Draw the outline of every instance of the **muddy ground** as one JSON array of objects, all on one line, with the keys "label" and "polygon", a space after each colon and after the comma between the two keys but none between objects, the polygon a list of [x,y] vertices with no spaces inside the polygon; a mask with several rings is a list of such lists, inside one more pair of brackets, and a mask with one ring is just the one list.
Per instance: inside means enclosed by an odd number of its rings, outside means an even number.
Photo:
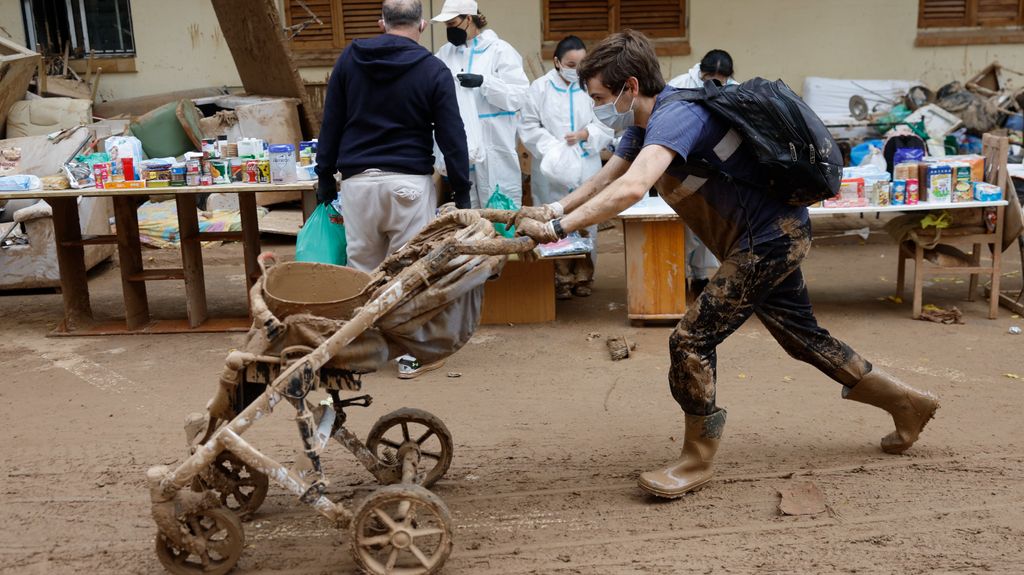
[{"label": "muddy ground", "polygon": [[[928,303],[961,306],[967,325],[951,326],[912,321],[908,304],[883,301],[894,290],[895,248],[883,241],[816,244],[804,269],[821,322],[873,362],[943,397],[943,407],[918,444],[904,456],[885,456],[876,445],[892,424],[884,412],[840,399],[840,386],[784,355],[755,318],[719,349],[719,402],[730,410],[715,483],[674,503],[651,500],[635,487],[636,474],[664,463],[678,452],[683,418],[668,393],[667,327],[633,327],[626,321],[621,233],[603,231],[595,296],[558,305],[559,320],[551,325],[484,327],[442,370],[405,383],[389,372],[367,377],[364,389],[376,397],[372,408],[352,411],[350,425],[362,437],[376,418],[400,406],[422,407],[442,417],[456,438],[455,461],[447,477],[434,489],[449,505],[455,525],[455,548],[445,574],[595,573],[1019,573],[1024,562],[1024,389],[1023,336],[1008,335],[1008,327],[1024,323],[1003,309],[999,320],[988,321],[984,302],[965,303],[966,283],[941,277],[926,288]],[[224,356],[240,339],[230,334],[88,338],[46,338],[60,316],[60,295],[45,293],[1,296],[0,462],[0,573],[160,573],[143,473],[150,465],[178,462],[184,453],[183,417],[202,408],[213,390]],[[351,573],[346,537],[274,485],[267,501],[246,528],[247,546],[236,573]],[[221,314],[245,311],[237,245],[206,250],[211,308]],[[780,517],[778,489],[796,478],[812,481],[824,494],[830,510],[817,516]],[[299,438],[284,410],[245,436],[267,452],[289,461]],[[350,498],[371,478],[335,443],[325,457],[333,497]],[[91,276],[94,307],[100,314],[117,314],[121,288],[116,267],[110,263]],[[181,316],[182,287],[173,281],[150,286],[150,298],[158,314]],[[611,363],[602,337],[624,334],[639,345],[632,359]],[[1020,264],[1015,248],[1006,261],[1007,284],[1020,286]],[[150,251],[147,266],[173,261],[175,253]]]}]

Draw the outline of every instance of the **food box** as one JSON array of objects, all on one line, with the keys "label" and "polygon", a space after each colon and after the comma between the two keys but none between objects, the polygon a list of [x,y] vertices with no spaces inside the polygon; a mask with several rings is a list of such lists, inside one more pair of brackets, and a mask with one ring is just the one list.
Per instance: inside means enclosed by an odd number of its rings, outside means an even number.
[{"label": "food box", "polygon": [[927,176],[925,182],[925,186],[929,203],[942,204],[950,203],[952,198],[953,180],[953,170],[951,166],[947,164],[931,164],[927,170]]},{"label": "food box", "polygon": [[104,189],[139,189],[146,188],[146,181],[142,180],[129,180],[125,181],[112,181],[104,183]]},{"label": "food box", "polygon": [[924,161],[928,164],[966,163],[971,169],[971,181],[984,181],[984,171],[985,161],[983,156],[975,154],[967,155],[955,155],[940,157],[926,157]]},{"label": "food box", "polygon": [[1001,188],[995,185],[983,182],[976,182],[973,184],[974,192],[974,199],[977,201],[987,202],[994,201],[999,201],[1003,199],[1003,193]]},{"label": "food box", "polygon": [[971,202],[974,196],[971,180],[971,168],[969,164],[965,163],[955,163],[950,165],[953,171],[952,176],[953,185],[952,194],[952,202],[956,203]]},{"label": "food box", "polygon": [[887,206],[891,204],[891,183],[879,181],[873,184],[869,198],[870,205],[875,206]]},{"label": "food box", "polygon": [[865,192],[864,178],[843,179],[838,194],[833,198],[823,201],[823,207],[828,208],[860,207],[864,207],[868,206],[868,199]]}]

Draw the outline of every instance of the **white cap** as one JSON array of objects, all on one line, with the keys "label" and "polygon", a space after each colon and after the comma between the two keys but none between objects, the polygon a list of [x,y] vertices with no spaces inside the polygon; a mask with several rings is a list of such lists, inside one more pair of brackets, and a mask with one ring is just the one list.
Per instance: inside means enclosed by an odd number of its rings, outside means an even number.
[{"label": "white cap", "polygon": [[461,15],[475,15],[479,12],[477,0],[446,0],[444,3],[440,13],[432,19],[435,22],[446,22],[455,18]]}]

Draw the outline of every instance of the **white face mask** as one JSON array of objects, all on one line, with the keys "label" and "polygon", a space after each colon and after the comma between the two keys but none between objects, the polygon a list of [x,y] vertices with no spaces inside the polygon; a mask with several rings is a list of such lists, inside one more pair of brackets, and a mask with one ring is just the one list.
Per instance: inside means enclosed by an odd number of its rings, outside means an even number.
[{"label": "white face mask", "polygon": [[626,87],[625,84],[614,102],[598,106],[594,108],[594,114],[597,119],[608,127],[616,131],[621,131],[635,123],[634,112],[635,98],[626,112],[619,112],[615,106],[624,92]]},{"label": "white face mask", "polygon": [[579,79],[578,71],[576,69],[563,67],[558,71],[564,80],[571,84],[578,83]]}]

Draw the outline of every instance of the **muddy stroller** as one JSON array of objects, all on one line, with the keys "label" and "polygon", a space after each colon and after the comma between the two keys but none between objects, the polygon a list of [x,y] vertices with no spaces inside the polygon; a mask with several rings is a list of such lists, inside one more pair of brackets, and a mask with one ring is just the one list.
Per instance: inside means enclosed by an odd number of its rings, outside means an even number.
[{"label": "muddy stroller", "polygon": [[[370,406],[370,396],[342,398],[342,393],[360,391],[362,374],[373,372],[401,353],[412,353],[425,363],[446,357],[465,344],[478,324],[484,282],[498,273],[508,254],[530,251],[535,246],[529,238],[503,239],[496,235],[492,222],[509,223],[515,212],[448,209],[370,275],[345,268],[315,264],[277,263],[266,253],[260,259],[263,275],[249,293],[254,323],[241,350],[229,353],[218,390],[204,414],[191,416],[186,425],[192,455],[175,469],[160,465],[147,470],[154,519],[157,525],[156,554],[167,570],[176,574],[223,574],[235,567],[245,543],[241,520],[257,510],[273,480],[341,528],[347,528],[354,561],[368,573],[430,574],[440,569],[450,553],[452,528],[446,504],[427,488],[446,473],[454,451],[451,435],[440,419],[422,410],[402,409],[384,416],[372,427],[365,443],[345,426],[345,408]],[[321,454],[332,438],[344,445],[383,487],[375,489],[351,510],[324,495],[329,484],[321,465]],[[294,407],[302,454],[291,469],[264,455],[242,437],[246,430],[268,415],[283,401]],[[318,402],[312,392],[326,392],[328,398]]]}]

